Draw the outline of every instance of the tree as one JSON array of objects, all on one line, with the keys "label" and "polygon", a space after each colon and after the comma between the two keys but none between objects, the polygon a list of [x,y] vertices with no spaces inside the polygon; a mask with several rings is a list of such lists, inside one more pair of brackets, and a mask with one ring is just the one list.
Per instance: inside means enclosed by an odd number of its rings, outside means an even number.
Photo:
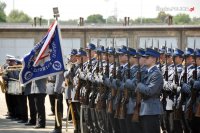
[{"label": "tree", "polygon": [[6,22],[6,15],[4,9],[6,8],[6,4],[5,3],[0,1],[0,22]]},{"label": "tree", "polygon": [[158,13],[157,19],[161,21],[159,22],[165,23],[167,19],[170,14],[167,14],[163,11],[162,11]]},{"label": "tree", "polygon": [[144,18],[143,21],[143,23],[151,23],[149,24],[157,23],[161,23],[160,20],[159,20],[156,18]]},{"label": "tree", "polygon": [[86,22],[89,23],[105,23],[106,21],[103,17],[103,16],[99,14],[96,14],[88,16]]},{"label": "tree", "polygon": [[19,22],[23,23],[26,23],[31,21],[31,17],[30,17],[22,11],[16,10],[12,10],[9,14],[7,18],[7,22],[14,22],[21,23]]},{"label": "tree", "polygon": [[141,22],[141,18],[137,18],[133,20],[132,19],[131,24],[140,24]]},{"label": "tree", "polygon": [[117,18],[114,16],[109,16],[107,19],[107,24],[117,24]]},{"label": "tree", "polygon": [[153,23],[157,24],[155,23],[161,23],[161,21],[159,19],[155,18],[142,18],[142,21],[141,18],[138,18],[130,22],[133,24],[141,24],[141,20],[142,22],[142,24],[155,24]]},{"label": "tree", "polygon": [[175,24],[189,24],[191,21],[191,19],[189,15],[187,14],[185,14],[181,13],[173,17],[173,20]]}]

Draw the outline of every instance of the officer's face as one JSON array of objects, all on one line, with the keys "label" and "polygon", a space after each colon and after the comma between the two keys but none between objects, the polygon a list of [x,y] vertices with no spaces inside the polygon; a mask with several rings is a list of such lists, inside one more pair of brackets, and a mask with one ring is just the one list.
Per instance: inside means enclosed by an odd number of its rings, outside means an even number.
[{"label": "officer's face", "polygon": [[200,66],[200,57],[196,57],[196,60],[197,66]]},{"label": "officer's face", "polygon": [[178,56],[176,56],[175,59],[175,63],[178,64],[182,64],[183,58],[182,58]]},{"label": "officer's face", "polygon": [[16,62],[14,60],[10,60],[9,62],[9,66],[17,65],[16,64]]},{"label": "officer's face", "polygon": [[106,54],[104,52],[102,55],[102,60],[106,60]]},{"label": "officer's face", "polygon": [[141,57],[140,56],[139,62],[141,66],[145,65],[146,59],[147,58]]},{"label": "officer's face", "polygon": [[71,55],[70,58],[70,60],[69,61],[73,63],[74,63],[78,60],[77,59],[75,55]]},{"label": "officer's face", "polygon": [[81,62],[81,58],[83,58],[83,63],[87,61],[88,60],[87,56],[76,56],[77,60],[77,63],[80,64]]},{"label": "officer's face", "polygon": [[110,54],[108,55],[109,61],[110,63],[114,62],[114,56]]},{"label": "officer's face", "polygon": [[137,58],[135,57],[130,57],[130,63],[132,64],[136,64],[137,62]]},{"label": "officer's face", "polygon": [[145,61],[145,65],[148,67],[150,67],[154,65],[155,65],[156,61],[156,58],[155,58],[151,56],[147,56]]},{"label": "officer's face", "polygon": [[193,56],[189,56],[186,58],[186,62],[188,66],[189,65],[193,63],[194,63],[194,59]]},{"label": "officer's face", "polygon": [[127,55],[123,54],[120,54],[119,57],[120,64],[121,62],[123,64],[127,62]]},{"label": "officer's face", "polygon": [[173,59],[172,56],[166,56],[167,60],[167,64],[172,64],[173,63]]},{"label": "officer's face", "polygon": [[78,64],[81,63],[81,56],[76,56],[77,62]]},{"label": "officer's face", "polygon": [[165,59],[165,54],[160,54],[160,62],[163,63]]}]

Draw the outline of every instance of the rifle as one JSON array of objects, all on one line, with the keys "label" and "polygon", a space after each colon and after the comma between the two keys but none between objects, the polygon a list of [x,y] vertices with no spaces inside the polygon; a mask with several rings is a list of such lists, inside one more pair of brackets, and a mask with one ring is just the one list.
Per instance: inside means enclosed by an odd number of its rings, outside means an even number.
[{"label": "rifle", "polygon": [[[160,56],[159,56],[158,60],[159,58],[159,70],[162,71],[161,65]],[[159,39],[158,41],[158,49],[159,51],[160,44],[159,43]]]},{"label": "rifle", "polygon": [[[88,79],[86,82],[85,90],[86,89],[85,95],[83,100],[83,104],[88,105],[89,103],[89,97],[91,90],[91,83]],[[91,57],[91,50],[89,49],[88,53],[89,51],[89,58],[88,69],[87,67],[88,70],[87,71],[91,73],[92,71]]]},{"label": "rifle", "polygon": [[[98,88],[97,84],[93,83],[90,82],[90,86],[92,83],[91,91],[89,95],[90,95],[89,98],[90,99],[89,102],[90,100],[89,104],[90,108],[94,108],[95,106],[95,100],[97,96],[98,92],[98,91],[97,87]],[[96,75],[94,76],[98,76],[99,70],[99,66],[100,62],[99,59],[100,61],[99,55],[100,57],[100,53],[101,52],[97,51],[97,65],[95,71],[97,73],[93,73]],[[97,44],[98,46],[98,43]],[[91,70],[90,71],[91,73]]]},{"label": "rifle", "polygon": [[[191,96],[188,108],[188,110],[186,110],[186,117],[188,120],[192,120],[193,116],[193,106],[196,100],[197,94],[196,96],[197,92],[193,87],[193,83],[191,86]],[[197,67],[196,58],[196,54],[194,51],[194,56],[195,64],[194,62],[195,70],[193,72],[193,79],[196,80],[197,80]],[[200,112],[195,112],[195,117],[197,115],[198,116]],[[194,49],[196,44],[195,40],[194,39]],[[199,104],[198,105],[199,107]]]},{"label": "rifle", "polygon": [[[100,53],[100,58],[99,56],[100,60],[100,70],[99,71],[102,76],[103,74],[103,64],[102,57],[102,53]],[[109,65],[109,64],[108,63],[108,65]]]},{"label": "rifle", "polygon": [[[115,113],[114,118],[119,118],[120,107],[120,103],[119,103],[121,100],[120,93],[121,91],[118,87],[117,92],[117,93],[118,94],[114,93],[115,95],[113,96],[117,96],[115,97],[120,99],[116,101],[119,102],[117,104]],[[118,62],[117,60],[118,64],[118,66],[117,77],[116,75],[117,79],[121,81],[122,80],[121,73],[121,68],[119,60],[119,54],[117,57]],[[116,90],[114,91],[116,92]]]},{"label": "rifle", "polygon": [[181,86],[179,84],[179,80],[178,75],[177,66],[175,61],[175,57],[173,57],[173,60],[175,68],[175,76],[174,74],[175,83],[177,86]]},{"label": "rifle", "polygon": [[97,58],[98,58],[96,70],[95,71],[97,75],[98,75],[98,74],[100,71],[100,66],[99,68],[100,62],[100,54],[101,54],[98,50],[97,53]]},{"label": "rifle", "polygon": [[[185,99],[185,95],[182,91],[181,93],[181,97],[180,101],[178,105],[176,114],[179,114],[182,119],[182,112],[183,114],[182,110],[182,106]],[[182,78],[183,82],[187,84],[187,66],[186,57],[187,57],[185,54],[184,58],[185,62],[184,73]]]},{"label": "rifle", "polygon": [[[111,88],[111,98],[108,102],[108,113],[112,113],[113,111],[113,98],[114,98],[116,94],[116,90],[113,88]],[[114,65],[112,73],[113,73],[113,79],[116,79],[116,63],[114,60],[114,64],[112,65]],[[115,48],[113,54],[115,60],[116,57]],[[109,67],[108,70],[109,72]]]},{"label": "rifle", "polygon": [[[167,45],[165,40],[165,49],[166,47],[165,54],[165,66],[166,64],[164,75],[165,81],[168,81],[168,69],[167,56],[167,50],[166,45]],[[166,108],[167,101],[166,100],[167,95],[165,90],[161,90],[163,91],[163,96],[162,101],[164,109]]]},{"label": "rifle", "polygon": [[108,55],[109,57],[108,52],[108,47],[106,50],[106,64],[105,73],[106,77],[109,77],[109,59]]},{"label": "rifle", "polygon": [[[100,82],[98,88],[99,88],[98,92],[99,90],[99,97],[97,102],[96,107],[97,110],[101,110],[106,107],[106,99],[105,101],[103,96],[105,92],[103,91],[105,90],[103,84],[101,83]],[[99,72],[98,73],[100,77],[103,77],[103,65],[101,52],[100,54],[99,52],[98,61],[100,60],[100,63],[97,64],[99,68]],[[100,68],[99,66],[100,64]]]},{"label": "rifle", "polygon": [[[141,99],[142,99],[141,96],[140,92],[137,91],[136,94],[136,106],[134,108],[133,116],[132,117],[132,121],[135,122],[139,122],[139,115],[140,111]],[[141,82],[141,67],[139,61],[139,57],[140,59],[139,54],[137,58],[138,60],[138,68],[137,77],[137,81],[138,83]]]},{"label": "rifle", "polygon": [[[80,90],[82,86],[83,81],[81,80],[83,79],[78,78],[78,85],[75,93],[74,100],[80,100]],[[81,60],[80,67],[82,73],[83,71],[83,58],[81,55]]]},{"label": "rifle", "polygon": [[[167,56],[167,49],[165,52],[165,66],[166,64],[165,72],[164,76],[166,81],[168,81],[168,69]],[[166,40],[165,42],[165,49],[166,47]]]},{"label": "rifle", "polygon": [[[175,100],[175,104],[173,109],[174,113],[174,120],[181,120],[181,116],[182,118],[181,113],[182,112],[179,112],[183,110],[179,110],[177,107],[178,102],[177,104],[178,101],[177,100],[178,97],[177,88],[173,88],[173,89],[175,93],[174,100]],[[178,88],[180,86],[179,81],[178,73],[177,68],[177,66],[175,61],[175,57],[174,55],[173,60],[175,69],[174,80],[174,81]]]}]

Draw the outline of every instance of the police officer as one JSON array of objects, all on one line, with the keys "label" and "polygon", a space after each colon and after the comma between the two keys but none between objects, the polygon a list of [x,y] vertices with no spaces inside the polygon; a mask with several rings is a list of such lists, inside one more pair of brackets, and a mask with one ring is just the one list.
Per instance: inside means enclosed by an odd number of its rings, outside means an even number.
[{"label": "police officer", "polygon": [[[19,82],[17,81],[19,78],[19,71],[16,70],[10,71],[9,70],[5,72],[2,77],[5,81],[7,85],[7,89],[8,87],[6,94],[6,99],[9,115],[9,116],[5,118],[15,120],[20,120],[20,110],[18,101],[17,97],[18,97],[17,95],[9,93],[12,92],[12,91],[16,89],[12,87],[16,87],[12,85],[14,82]],[[9,66],[11,67],[17,65],[16,60],[16,58],[12,57],[7,59],[8,67],[5,67],[6,70]],[[9,92],[8,91],[8,90],[12,90]]]},{"label": "police officer", "polygon": [[[131,48],[129,48],[129,53],[131,57],[130,58],[130,63],[131,67],[130,69],[131,75],[130,79],[126,79],[125,83],[125,87],[123,87],[128,89],[128,97],[129,97],[127,105],[126,104],[127,110],[126,123],[127,133],[135,132],[140,133],[140,124],[138,122],[134,122],[132,119],[136,103],[136,95],[135,91],[137,84],[138,73],[140,70],[141,74],[140,76],[141,78],[143,77],[146,70],[144,66],[144,62],[145,58],[143,56],[145,52],[143,49],[139,49],[136,54],[136,50]],[[139,62],[140,67],[139,69],[138,64]]]},{"label": "police officer", "polygon": [[109,89],[104,84],[103,80],[105,75],[106,65],[109,67],[109,61],[107,64],[106,60],[106,54],[107,54],[103,46],[99,46],[97,49],[98,55],[98,61],[95,72],[94,71],[95,77],[95,82],[97,83],[98,91],[97,98],[95,100],[96,107],[95,105],[96,114],[98,123],[98,125],[100,132],[109,132],[108,123],[106,112],[106,104],[107,96]]},{"label": "police officer", "polygon": [[112,93],[113,93],[113,89],[116,89],[112,86],[111,82],[113,81],[111,80],[116,78],[114,73],[116,73],[115,56],[116,56],[115,49],[112,47],[110,47],[106,49],[106,62],[104,78],[103,82],[106,87],[109,88],[109,89],[106,108],[107,110],[108,123],[108,127],[110,127],[109,130],[110,128],[109,132],[112,133],[119,132],[119,126],[118,121],[114,120],[114,116],[115,110],[114,106],[111,106],[110,108],[109,104],[113,104],[114,102],[114,97]]},{"label": "police officer", "polygon": [[173,53],[173,49],[169,48],[168,47],[165,55],[166,61],[165,67],[164,65],[165,71],[164,78],[163,95],[164,95],[163,97],[166,102],[166,105],[163,105],[166,112],[165,117],[165,119],[167,130],[168,133],[172,133],[174,129],[173,116],[173,108],[174,96],[173,89],[170,85],[173,83],[174,73],[174,67],[172,55]]},{"label": "police officer", "polygon": [[122,98],[124,87],[124,80],[125,72],[127,68],[127,52],[128,54],[127,47],[125,46],[120,47],[122,48],[117,49],[117,51],[116,51],[118,56],[117,63],[118,63],[117,67],[118,65],[117,71],[117,75],[116,79],[113,79],[112,83],[113,87],[117,92],[117,93],[114,100],[114,111],[115,109],[114,120],[117,121],[118,121],[119,125],[119,132],[121,133],[126,132],[126,124],[125,119],[119,119],[120,111],[119,113],[120,107],[120,105]]},{"label": "police officer", "polygon": [[[117,49],[116,53],[114,53],[114,63],[112,67],[113,67],[111,72],[112,74],[109,79],[111,81],[109,81],[110,83],[106,83],[107,81],[107,77],[105,80],[105,84],[107,84],[111,90],[111,91],[108,98],[108,105],[107,103],[108,109],[108,115],[113,132],[121,132],[125,131],[126,133],[125,124],[125,119],[118,119],[119,117],[120,104],[121,102],[123,89],[124,85],[124,81],[123,78],[125,74],[125,70],[127,65],[127,48],[126,46],[122,46],[122,47]],[[115,63],[116,65],[115,58],[117,61],[117,70]],[[116,76],[115,74],[116,72]],[[110,84],[110,86],[108,85]]]},{"label": "police officer", "polygon": [[[81,96],[83,99],[81,107],[83,110],[83,115],[86,123],[85,127],[87,128],[84,128],[90,132],[93,132],[98,130],[96,124],[96,119],[94,114],[95,114],[93,107],[94,109],[93,105],[92,107],[94,101],[89,99],[93,98],[91,97],[95,97],[95,93],[94,92],[96,88],[94,87],[92,81],[93,83],[93,72],[94,66],[95,66],[97,62],[96,57],[96,46],[94,45],[95,44],[89,43],[86,48],[87,53],[88,57],[88,61],[84,65],[88,66],[83,70],[85,71],[81,72],[80,77],[81,79],[85,80],[86,86],[84,87],[82,87],[81,92],[82,90]],[[87,132],[86,130],[85,132]]]},{"label": "police officer", "polygon": [[[11,119],[10,113],[10,109],[9,96],[6,90],[5,95],[5,97],[7,109],[8,110],[6,114],[5,115],[8,120],[8,118]],[[6,55],[6,63],[1,66],[1,70],[4,70],[8,67],[9,61],[8,59],[13,57],[14,59],[14,56],[8,55]],[[6,85],[5,85],[6,87],[8,86]],[[3,77],[3,76],[2,75],[2,77]]]},{"label": "police officer", "polygon": [[192,124],[193,133],[194,132],[200,132],[200,126],[199,128],[200,122],[200,92],[199,94],[200,88],[200,49],[196,49],[195,52],[196,59],[197,69],[197,78],[194,82],[193,84],[193,88],[197,93],[196,92],[197,96],[195,97],[197,97],[194,105],[194,118]]},{"label": "police officer", "polygon": [[46,88],[47,78],[42,78],[44,79],[34,80],[33,79],[31,86],[31,90],[30,94],[33,94],[33,97],[36,110],[37,119],[36,126],[34,127],[35,129],[40,128],[45,128],[46,124],[46,120],[45,107],[45,102],[46,92]]},{"label": "police officer", "polygon": [[[84,57],[82,57],[78,59],[80,63],[81,58],[82,58],[83,63],[82,61],[81,63],[82,65],[78,72],[79,73],[78,76],[79,76],[78,78],[82,81],[80,91],[80,101],[81,105],[80,110],[80,121],[81,131],[82,133],[85,132],[83,133],[91,132],[92,128],[93,125],[92,125],[90,112],[88,104],[89,104],[89,91],[90,91],[87,87],[86,89],[87,81],[87,77],[88,79],[87,75],[88,69],[87,70],[89,62],[85,53],[86,52],[82,50],[81,49],[77,55],[81,55]],[[91,44],[89,46],[90,50],[97,48],[94,46],[96,45]],[[91,74],[90,72],[88,75]]]},{"label": "police officer", "polygon": [[163,113],[161,101],[160,103],[160,96],[163,85],[163,77],[161,73],[157,67],[156,68],[156,63],[159,56],[159,53],[156,51],[150,48],[147,48],[145,54],[146,59],[145,64],[147,68],[147,73],[144,78],[144,81],[138,83],[136,91],[138,91],[141,93],[142,97],[140,111],[140,116],[141,132],[144,133],[151,133],[149,132],[156,133],[160,133],[160,120],[159,115]]},{"label": "police officer", "polygon": [[29,121],[24,125],[27,126],[32,126],[36,125],[36,113],[37,115],[36,108],[34,98],[34,94],[31,94],[31,90],[32,82],[28,83],[28,84],[24,86],[24,96],[25,94],[28,98],[29,104],[28,102],[29,107],[29,111],[30,117]]},{"label": "police officer", "polygon": [[[160,49],[159,47],[159,52],[160,54],[159,59],[157,63],[157,66],[162,73],[164,77],[165,70],[166,60],[165,54],[167,49],[166,46],[163,45]],[[161,124],[161,128],[164,133],[168,131],[167,130],[165,118],[166,114],[165,113],[166,101],[166,97],[165,99],[163,94],[164,94],[162,91],[161,95],[161,99],[163,106],[164,112],[160,117]]]},{"label": "police officer", "polygon": [[[71,51],[69,60],[67,65],[67,69],[64,74],[66,87],[65,88],[65,97],[68,108],[69,111],[69,103],[72,99],[72,95],[75,95],[75,90],[72,88],[74,88],[73,83],[73,78],[75,77],[75,73],[78,67],[77,63],[76,65],[77,60],[76,55],[77,55],[77,51],[76,49],[72,49]],[[72,120],[72,116],[70,112],[68,120],[70,121]]]},{"label": "police officer", "polygon": [[[180,99],[179,101],[180,96],[181,98],[180,91],[180,86],[179,82],[180,76],[183,70],[183,68],[182,63],[184,59],[183,60],[184,53],[183,51],[177,48],[175,48],[173,52],[174,71],[173,78],[173,83],[169,86],[172,88],[172,92],[174,92],[174,98],[173,103],[174,101],[173,108],[174,117],[173,120],[173,132],[177,133],[181,133],[183,132],[182,123],[180,119],[175,117],[177,117],[177,116],[177,111]],[[179,115],[180,115],[184,112],[181,112],[181,114],[178,114]]]},{"label": "police officer", "polygon": [[49,99],[51,107],[51,111],[52,113],[48,115],[51,116],[55,115],[55,99],[54,90],[56,78],[56,76],[49,76],[47,79],[47,94],[49,95]]},{"label": "police officer", "polygon": [[[91,69],[88,67],[89,68],[87,74],[87,79],[91,84],[90,83],[91,89],[91,91],[89,95],[89,102],[90,112],[93,126],[97,132],[98,128],[97,130],[97,125],[96,121],[97,122],[95,114],[95,100],[97,96],[97,85],[95,81],[95,76],[94,78],[96,68],[97,66],[97,51],[98,51],[95,45],[91,43],[86,47],[87,54],[89,59],[91,58],[90,62],[89,60],[88,62],[88,66],[92,67],[91,68]],[[91,60],[91,65],[90,63]],[[89,57],[90,56],[92,57]]]},{"label": "police officer", "polygon": [[[70,94],[72,94],[71,97],[72,98],[71,103],[74,113],[76,124],[75,122],[75,127],[74,132],[76,133],[80,133],[82,128],[82,130],[85,130],[86,127],[81,127],[80,122],[80,117],[84,118],[82,117],[84,116],[80,116],[80,103],[81,105],[80,100],[81,100],[80,97],[80,92],[81,94],[80,90],[84,85],[85,81],[80,78],[80,75],[82,72],[86,67],[87,58],[87,54],[83,49],[79,49],[79,50],[76,55],[77,63],[77,65],[73,71],[75,72],[75,74],[73,80],[73,93]],[[82,125],[84,122],[85,121],[82,121]]]},{"label": "police officer", "polygon": [[[27,95],[25,95],[24,88],[23,87],[19,88],[23,90],[21,90],[22,93],[17,96],[19,97],[17,97],[20,113],[20,121],[17,122],[19,123],[26,123],[28,120],[28,114],[27,99]],[[21,60],[17,59],[16,60],[17,65],[22,65]]]},{"label": "police officer", "polygon": [[[72,69],[72,64],[70,63],[74,63],[76,62],[76,58],[77,50],[73,48],[70,54],[70,58],[68,64],[67,62],[67,67],[66,71],[56,76],[56,81],[54,89],[54,94],[56,99],[55,101],[57,105],[55,114],[56,114],[55,119],[55,123],[54,130],[49,133],[61,133],[62,131],[62,121],[61,121],[63,114],[63,105],[62,100],[63,102],[63,97],[62,93],[64,90],[62,89],[66,89],[65,90],[66,95],[65,93],[66,102],[68,106],[68,112],[69,110],[69,100],[71,100],[71,92],[73,88],[73,84],[74,72],[75,68],[73,67]],[[63,84],[65,80],[65,87]],[[70,114],[70,119],[72,119],[71,116]],[[68,88],[65,88],[66,86]],[[65,79],[66,77],[66,81]]]},{"label": "police officer", "polygon": [[[66,102],[68,102],[68,107],[69,115],[68,120],[72,119],[72,114],[74,117],[73,121],[74,123],[74,133],[76,133],[80,132],[80,118],[79,120],[80,114],[79,116],[80,108],[80,104],[79,99],[76,99],[75,97],[76,93],[78,93],[80,92],[77,92],[77,88],[75,86],[79,83],[75,83],[79,80],[77,76],[78,76],[77,72],[80,67],[81,61],[81,56],[84,56],[84,52],[86,56],[86,52],[80,50],[79,52],[75,49],[74,48],[71,52],[69,62],[67,69],[64,74],[65,78],[65,81],[67,81],[67,86],[65,93],[66,98]],[[73,110],[69,110],[70,108]]]},{"label": "police officer", "polygon": [[62,104],[63,99],[63,95],[62,95],[64,87],[63,89],[63,86],[64,76],[63,72],[57,75],[56,76],[56,80],[54,89],[55,101],[55,123],[54,130],[49,133],[61,133],[62,131],[62,116],[63,102]]},{"label": "police officer", "polygon": [[[135,101],[136,103],[135,91],[137,76],[136,78],[136,73],[138,70],[138,68],[137,63],[138,63],[136,50],[131,48],[128,48],[128,54],[130,55],[127,55],[131,57],[129,57],[130,69],[129,71],[129,67],[126,71],[125,85],[124,88],[127,89],[128,89],[128,102],[126,106],[127,108],[126,123],[127,133],[136,132],[137,132],[137,127],[133,126],[136,124],[132,123],[132,117],[134,109]],[[130,73],[130,79],[128,76],[129,74],[127,73]]]},{"label": "police officer", "polygon": [[[181,96],[183,97],[184,94],[184,100],[183,106],[184,115],[185,116],[183,121],[184,123],[184,129],[185,127],[184,131],[186,132],[190,132],[192,131],[191,127],[192,125],[191,120],[188,119],[186,114],[187,110],[187,104],[190,98],[191,94],[191,84],[190,84],[193,77],[194,65],[193,66],[194,60],[194,50],[191,48],[186,48],[184,55],[185,57],[185,67],[182,73],[181,74],[181,87],[182,85],[181,91],[183,94]],[[188,74],[185,74],[186,73]]]}]

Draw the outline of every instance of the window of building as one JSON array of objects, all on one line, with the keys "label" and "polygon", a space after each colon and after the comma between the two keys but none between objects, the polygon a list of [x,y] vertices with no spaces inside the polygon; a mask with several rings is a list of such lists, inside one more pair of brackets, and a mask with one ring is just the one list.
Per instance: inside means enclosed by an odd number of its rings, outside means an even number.
[{"label": "window of building", "polygon": [[24,57],[24,55],[29,53],[32,49],[34,46],[34,39],[32,38],[20,38],[22,39],[14,38],[0,38],[0,64],[4,64],[5,63],[6,55],[7,54],[15,56],[15,57],[20,59]]},{"label": "window of building", "polygon": [[171,48],[178,48],[178,42],[176,37],[141,37],[140,36],[139,41],[138,45],[139,43],[139,48],[152,47],[160,48],[166,44],[166,47]]},{"label": "window of building", "polygon": [[200,37],[187,37],[187,47],[192,48],[200,48]]},{"label": "window of building", "polygon": [[122,46],[123,45],[128,46],[127,38],[91,38],[91,41],[89,41],[97,46],[100,45],[106,47],[113,47],[118,48]]}]

